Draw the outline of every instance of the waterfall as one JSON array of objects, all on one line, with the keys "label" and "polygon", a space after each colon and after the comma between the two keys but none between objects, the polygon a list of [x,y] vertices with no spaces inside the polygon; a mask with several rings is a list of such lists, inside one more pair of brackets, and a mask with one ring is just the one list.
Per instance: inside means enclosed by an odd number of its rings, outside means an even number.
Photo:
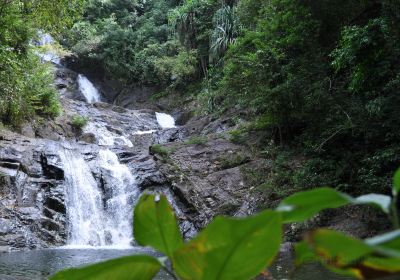
[{"label": "waterfall", "polygon": [[[52,36],[49,34],[39,31],[38,34],[38,40],[34,42],[34,45],[41,47],[44,47],[44,52],[37,52],[37,55],[45,62],[51,62],[58,65],[61,65],[61,60],[60,56],[56,53],[54,48],[51,48],[55,41]],[[77,78],[79,89],[85,98],[88,103],[92,103],[101,101],[100,94],[93,84],[83,75],[79,74]]]},{"label": "waterfall", "polygon": [[134,203],[138,197],[140,192],[128,167],[119,163],[118,156],[107,148],[106,150],[101,150],[99,154],[99,166],[102,170],[104,176],[106,192],[110,192],[111,198],[106,201],[105,210],[107,219],[105,229],[109,237],[111,244],[121,246],[129,246],[132,240],[132,212]]},{"label": "waterfall", "polygon": [[50,45],[54,43],[54,39],[53,38],[50,34],[46,33],[42,32],[44,31],[39,31],[38,34],[39,40],[35,42],[37,44],[35,45],[41,46]]},{"label": "waterfall", "polygon": [[66,197],[68,224],[68,245],[77,246],[81,245],[102,246],[106,245],[104,227],[105,217],[102,202],[102,195],[88,165],[79,153],[66,149],[60,151],[60,157],[64,167],[66,190]]},{"label": "waterfall", "polygon": [[156,112],[156,117],[157,121],[161,128],[166,129],[171,128],[175,128],[175,121],[173,117],[172,116],[165,113],[160,113]]},{"label": "waterfall", "polygon": [[139,190],[131,173],[128,167],[119,163],[117,155],[108,149],[100,150],[96,162],[101,172],[102,182],[102,187],[96,181],[89,166],[80,153],[69,149],[65,149],[60,152],[60,157],[64,165],[65,179],[67,187],[66,193],[67,215],[69,227],[67,245],[73,248],[91,246],[95,247],[100,246],[108,246],[112,248],[124,248],[129,247],[132,241],[132,212],[133,206],[139,194]]},{"label": "waterfall", "polygon": [[88,103],[100,102],[100,96],[99,92],[94,86],[84,75],[80,74],[78,76],[77,82],[78,80],[79,90],[81,91],[85,98]]}]

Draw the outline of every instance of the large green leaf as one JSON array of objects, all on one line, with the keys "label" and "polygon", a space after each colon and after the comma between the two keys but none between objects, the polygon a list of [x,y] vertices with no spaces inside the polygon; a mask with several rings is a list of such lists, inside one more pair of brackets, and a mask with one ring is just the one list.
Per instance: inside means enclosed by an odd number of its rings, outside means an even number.
[{"label": "large green leaf", "polygon": [[325,229],[319,229],[310,234],[305,240],[312,246],[314,250],[319,256],[323,256],[328,259],[335,262],[339,266],[345,266],[359,259],[364,256],[369,254],[373,252],[373,248],[362,241],[349,236],[339,232]]},{"label": "large green leaf", "polygon": [[315,253],[309,245],[305,241],[301,241],[301,242],[296,243],[294,247],[295,251],[295,263],[296,265],[300,265],[306,263],[316,262],[318,260],[316,255]]},{"label": "large green leaf", "polygon": [[320,188],[312,190],[301,192],[292,195],[282,201],[276,210],[283,213],[283,219],[285,223],[303,221],[309,219],[322,210],[330,208],[337,208],[345,205],[351,202],[352,198],[333,189],[329,188]]},{"label": "large green leaf", "polygon": [[[363,261],[363,265],[369,269],[373,269],[376,271],[388,272],[389,273],[398,274],[400,271],[400,258],[392,258],[374,257],[370,257]],[[382,273],[382,275],[386,275],[386,273]]]},{"label": "large green leaf", "polygon": [[238,219],[222,217],[218,217],[204,230],[193,240],[179,249],[174,255],[174,268],[181,279],[189,280],[241,280],[250,279],[264,270],[272,261],[278,252],[282,238],[282,222],[280,213],[268,210],[255,216],[242,219]]},{"label": "large green leaf", "polygon": [[151,246],[170,257],[172,257],[174,251],[183,244],[182,236],[174,213],[165,196],[144,194],[140,199],[134,211],[134,235],[135,239],[140,245],[147,246]]},{"label": "large green leaf", "polygon": [[161,264],[154,257],[142,255],[132,256],[120,258],[80,268],[69,269],[64,271],[59,272],[50,278],[50,280],[83,280],[81,279],[90,280],[150,280],[157,274],[161,267]]},{"label": "large green leaf", "polygon": [[395,173],[393,180],[393,195],[396,196],[400,193],[400,169],[398,169]]},{"label": "large green leaf", "polygon": [[315,231],[307,236],[305,241],[296,246],[296,263],[301,264],[314,259],[318,259],[326,266],[336,273],[343,275],[352,276],[359,279],[372,279],[378,277],[400,273],[400,258],[393,255],[392,249],[389,244],[398,244],[393,242],[397,240],[397,233],[395,232],[372,239],[365,242],[335,231],[321,229]]}]

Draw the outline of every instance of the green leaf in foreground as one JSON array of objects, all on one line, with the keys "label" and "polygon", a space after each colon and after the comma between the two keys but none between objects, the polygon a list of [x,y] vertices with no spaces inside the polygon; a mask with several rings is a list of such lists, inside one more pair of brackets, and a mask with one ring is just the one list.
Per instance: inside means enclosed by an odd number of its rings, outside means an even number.
[{"label": "green leaf in foreground", "polygon": [[140,199],[134,211],[134,238],[141,246],[151,246],[170,257],[172,257],[174,251],[183,244],[183,240],[177,222],[175,215],[165,196],[162,196],[145,194]]},{"label": "green leaf in foreground", "polygon": [[161,264],[154,257],[142,255],[132,256],[115,259],[81,268],[70,269],[59,272],[50,278],[50,280],[83,280],[81,279],[90,280],[150,280],[157,274],[161,267]]},{"label": "green leaf in foreground", "polygon": [[204,230],[193,240],[179,249],[174,255],[174,266],[175,270],[181,279],[189,280],[238,280],[251,279],[264,270],[272,261],[278,252],[280,247],[282,235],[282,223],[280,214],[273,211],[267,210],[255,216],[242,219],[238,219],[222,217],[218,217]]},{"label": "green leaf in foreground", "polygon": [[352,198],[333,189],[329,188],[320,188],[312,190],[301,192],[292,195],[282,201],[276,210],[283,213],[283,220],[285,223],[294,222],[298,222],[306,220],[312,218],[316,214],[322,210],[330,208],[337,208],[349,204],[352,200]]},{"label": "green leaf in foreground", "polygon": [[388,247],[389,243],[397,240],[395,233],[366,241],[359,240],[336,231],[321,229],[313,232],[307,236],[305,240],[296,247],[296,264],[301,264],[316,259],[336,273],[343,275],[351,276],[360,279],[373,279],[379,277],[400,273],[400,258],[392,257],[393,253],[391,250],[385,250],[374,245],[385,245]]},{"label": "green leaf in foreground", "polygon": [[[373,252],[373,249],[369,246],[361,241],[346,235],[342,233],[330,230],[321,229],[313,232],[306,236],[305,240],[302,246],[296,247],[296,264],[299,265],[310,260],[312,255],[319,259],[321,263],[325,265],[336,273],[338,274],[350,276],[360,279],[362,279],[362,275],[360,271],[352,267],[350,265],[363,257]],[[305,245],[308,245],[308,252]],[[307,258],[303,257],[307,254]]]},{"label": "green leaf in foreground", "polygon": [[395,173],[394,177],[393,178],[393,195],[396,196],[400,193],[400,169],[398,169]]},{"label": "green leaf in foreground", "polygon": [[295,251],[295,262],[297,266],[302,264],[314,262],[318,261],[317,257],[315,253],[305,241],[301,241],[301,242],[296,243],[294,247]]},{"label": "green leaf in foreground", "polygon": [[358,259],[375,251],[369,246],[362,241],[349,236],[342,233],[330,230],[323,229],[319,229],[310,234],[306,239],[307,243],[311,245],[318,255],[323,256],[335,262],[337,265],[344,266],[348,265]]}]

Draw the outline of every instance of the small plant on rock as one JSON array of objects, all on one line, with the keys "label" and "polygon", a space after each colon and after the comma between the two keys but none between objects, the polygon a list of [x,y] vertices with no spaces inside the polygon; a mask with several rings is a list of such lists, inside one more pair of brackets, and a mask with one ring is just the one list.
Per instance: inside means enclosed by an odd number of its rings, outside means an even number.
[{"label": "small plant on rock", "polygon": [[170,152],[167,148],[162,146],[163,145],[157,144],[150,147],[150,152],[153,154],[157,154],[161,156],[162,157],[168,157]]},{"label": "small plant on rock", "polygon": [[89,119],[86,117],[78,115],[76,115],[72,117],[71,123],[74,128],[79,129],[83,129],[88,123]]}]

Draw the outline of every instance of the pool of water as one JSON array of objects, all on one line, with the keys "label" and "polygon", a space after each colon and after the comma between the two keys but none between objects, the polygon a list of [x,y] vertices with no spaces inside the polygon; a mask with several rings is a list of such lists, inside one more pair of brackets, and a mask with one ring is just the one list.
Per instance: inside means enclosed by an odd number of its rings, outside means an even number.
[{"label": "pool of water", "polygon": [[[149,250],[141,248],[136,248],[119,250],[111,249],[61,249],[50,249],[16,252],[0,254],[0,280],[39,280],[48,279],[48,277],[58,271],[66,268],[77,267],[110,259],[135,254],[149,254],[154,255],[154,253]],[[161,273],[155,278],[159,280],[165,280],[170,279],[165,273]]]}]

